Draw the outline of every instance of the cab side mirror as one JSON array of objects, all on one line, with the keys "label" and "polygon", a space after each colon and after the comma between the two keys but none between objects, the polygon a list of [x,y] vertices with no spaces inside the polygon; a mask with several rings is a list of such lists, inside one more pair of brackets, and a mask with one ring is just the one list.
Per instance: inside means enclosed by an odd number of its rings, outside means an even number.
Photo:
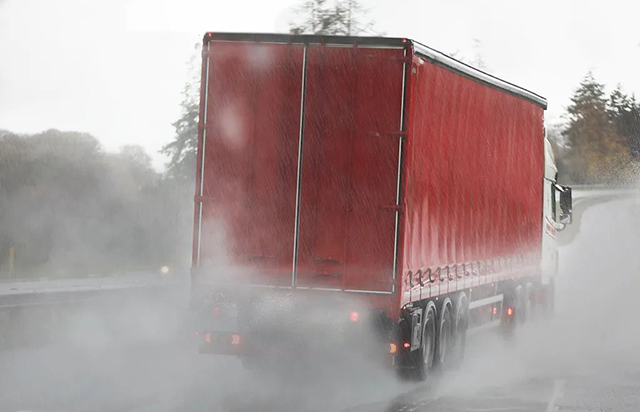
[{"label": "cab side mirror", "polygon": [[559,209],[559,213],[556,214],[556,222],[564,225],[572,223],[572,190],[570,187],[557,184],[554,184],[555,192],[558,197]]}]

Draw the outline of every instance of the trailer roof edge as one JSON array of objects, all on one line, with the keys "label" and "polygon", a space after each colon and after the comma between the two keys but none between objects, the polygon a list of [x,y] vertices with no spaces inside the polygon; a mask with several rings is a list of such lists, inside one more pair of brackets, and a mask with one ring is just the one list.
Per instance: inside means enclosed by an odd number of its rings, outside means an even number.
[{"label": "trailer roof edge", "polygon": [[443,66],[451,70],[487,85],[525,99],[541,107],[546,110],[548,105],[545,98],[531,91],[499,78],[469,65],[412,39],[407,38],[387,37],[341,36],[323,35],[255,33],[206,32],[203,41],[249,41],[269,43],[269,42],[299,44],[330,44],[347,45],[351,44],[375,46],[386,46],[403,47],[408,43],[413,45],[416,54],[427,60]]},{"label": "trailer roof edge", "polygon": [[206,32],[203,39],[205,42],[210,41],[241,41],[267,43],[311,44],[365,45],[376,46],[390,46],[403,47],[410,40],[406,38],[363,36],[320,35],[310,34],[261,33],[225,32]]},{"label": "trailer roof edge", "polygon": [[462,74],[515,95],[530,101],[540,106],[546,110],[547,108],[547,100],[543,97],[533,92],[480,70],[460,61],[441,52],[413,40],[412,41],[416,54],[428,60],[433,61]]}]

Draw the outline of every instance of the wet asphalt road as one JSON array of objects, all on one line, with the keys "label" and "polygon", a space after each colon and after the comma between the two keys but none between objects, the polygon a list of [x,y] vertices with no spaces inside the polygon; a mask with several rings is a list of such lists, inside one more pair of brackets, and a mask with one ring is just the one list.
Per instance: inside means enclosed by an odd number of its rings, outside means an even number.
[{"label": "wet asphalt road", "polygon": [[558,280],[556,315],[551,321],[534,323],[521,329],[515,340],[506,341],[491,333],[474,336],[469,342],[466,361],[461,368],[418,384],[400,381],[390,372],[369,364],[359,364],[354,368],[342,369],[335,365],[323,365],[314,370],[260,374],[245,370],[237,360],[195,355],[189,341],[175,343],[170,315],[157,308],[143,310],[144,327],[129,318],[117,320],[134,326],[135,332],[124,336],[89,314],[79,318],[67,342],[0,352],[0,411],[383,411],[388,412],[437,411],[447,412],[524,411],[640,411],[640,323],[636,320],[640,309],[640,222],[630,216],[632,207],[639,200],[622,200],[591,207],[585,214],[575,241],[561,249],[561,274]]}]

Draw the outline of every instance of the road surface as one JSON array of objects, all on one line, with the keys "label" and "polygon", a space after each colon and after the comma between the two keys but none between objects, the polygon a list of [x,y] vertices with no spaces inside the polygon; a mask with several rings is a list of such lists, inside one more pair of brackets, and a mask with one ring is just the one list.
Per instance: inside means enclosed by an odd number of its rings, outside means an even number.
[{"label": "road surface", "polygon": [[0,352],[0,411],[374,411],[397,412],[441,411],[445,412],[530,411],[640,411],[640,325],[635,314],[640,313],[640,300],[636,299],[640,286],[640,220],[632,213],[639,200],[627,199],[592,206],[583,214],[579,233],[561,252],[561,275],[558,282],[556,316],[552,321],[530,325],[520,330],[516,340],[506,341],[492,334],[478,335],[469,342],[466,362],[461,369],[420,384],[400,381],[379,367],[366,363],[344,370],[338,365],[326,365],[319,369],[263,374],[246,371],[237,360],[196,356],[189,338],[176,342],[177,327],[170,311],[151,305],[134,307],[136,317],[118,315],[112,320],[84,311],[69,328],[67,341]]}]

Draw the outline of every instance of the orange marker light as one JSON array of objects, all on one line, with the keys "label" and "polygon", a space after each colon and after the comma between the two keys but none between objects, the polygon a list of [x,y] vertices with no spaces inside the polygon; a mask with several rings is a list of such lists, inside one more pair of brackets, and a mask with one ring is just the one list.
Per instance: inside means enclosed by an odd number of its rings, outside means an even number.
[{"label": "orange marker light", "polygon": [[359,313],[357,312],[351,312],[350,315],[350,320],[353,322],[357,322],[359,319]]},{"label": "orange marker light", "polygon": [[393,354],[397,353],[397,345],[394,343],[390,343],[390,353]]},{"label": "orange marker light", "polygon": [[509,307],[508,307],[506,312],[508,317],[512,317],[513,315],[513,308]]}]

